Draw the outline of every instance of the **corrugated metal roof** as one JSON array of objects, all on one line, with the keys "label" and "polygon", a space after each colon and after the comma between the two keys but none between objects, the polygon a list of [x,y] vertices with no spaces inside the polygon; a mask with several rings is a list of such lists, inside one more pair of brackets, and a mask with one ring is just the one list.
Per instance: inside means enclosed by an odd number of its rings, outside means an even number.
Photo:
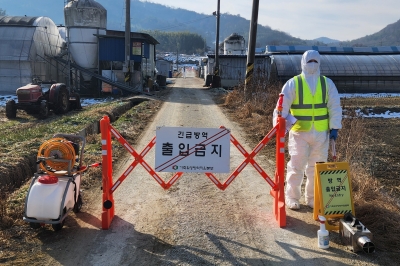
[{"label": "corrugated metal roof", "polygon": [[[321,54],[321,66],[320,64],[321,75],[324,75],[332,79],[340,92],[389,92],[400,91],[400,54],[395,54],[371,54],[367,55],[353,54]],[[273,64],[273,68],[276,73],[278,78],[283,82],[301,73],[301,54],[273,54],[271,57]]]},{"label": "corrugated metal roof", "polygon": [[236,33],[232,33],[231,35],[224,39],[226,40],[223,41],[227,42],[225,41],[238,41],[236,40],[242,41],[242,40],[244,41],[245,40],[244,37]]},{"label": "corrugated metal roof", "polygon": [[[321,64],[320,66],[321,74],[329,76],[400,76],[400,54],[384,55],[327,55],[321,54]],[[294,76],[301,73],[301,61],[302,55],[294,55],[274,54],[276,55],[270,55],[277,67],[278,76]]]},{"label": "corrugated metal roof", "polygon": [[[219,56],[218,54],[218,58],[247,58],[247,55],[245,54],[227,54],[229,55],[224,54],[220,54]],[[263,58],[268,57],[271,55],[261,54],[255,54],[255,57],[258,58]],[[208,53],[207,56],[209,58],[215,58],[215,54]]]},{"label": "corrugated metal roof", "polygon": [[0,16],[0,25],[3,26],[35,26],[34,23],[39,17],[35,17],[19,16]]},{"label": "corrugated metal roof", "polygon": [[[130,37],[138,40],[143,40],[150,44],[157,45],[155,44],[159,44],[159,42],[154,38],[150,35],[145,33],[131,32],[130,35]],[[125,33],[124,31],[106,30],[106,35],[96,35],[97,37],[102,38],[125,38]]]},{"label": "corrugated metal roof", "polygon": [[327,46],[294,46],[283,45],[279,46],[266,46],[266,53],[283,53],[290,54],[303,53],[308,50],[315,50],[320,52],[320,54],[328,53],[333,54],[385,54],[400,53],[400,46],[389,46],[367,47],[343,47],[335,46],[331,47]]}]

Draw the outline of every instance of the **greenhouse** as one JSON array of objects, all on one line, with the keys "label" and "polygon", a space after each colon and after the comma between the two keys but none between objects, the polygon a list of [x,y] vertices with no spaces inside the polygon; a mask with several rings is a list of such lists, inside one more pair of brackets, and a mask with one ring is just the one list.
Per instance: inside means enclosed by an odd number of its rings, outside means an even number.
[{"label": "greenhouse", "polygon": [[266,53],[270,55],[271,61],[271,75],[279,79],[280,81],[285,82],[292,77],[301,73],[301,62],[302,54],[307,50],[318,50],[321,55],[321,74],[326,76],[332,79],[336,85],[340,93],[356,93],[371,92],[375,93],[384,92],[388,93],[393,92],[400,92],[400,47],[395,46],[385,47],[335,47],[307,46],[267,46]]},{"label": "greenhouse", "polygon": [[65,77],[61,75],[56,66],[56,62],[52,61],[51,57],[62,54],[62,48],[65,47],[65,42],[59,33],[57,27],[51,19],[46,17],[7,16],[0,16],[0,94],[6,94],[15,93],[16,89],[27,84],[32,82],[32,78],[36,77],[42,80],[54,80],[63,81]]}]

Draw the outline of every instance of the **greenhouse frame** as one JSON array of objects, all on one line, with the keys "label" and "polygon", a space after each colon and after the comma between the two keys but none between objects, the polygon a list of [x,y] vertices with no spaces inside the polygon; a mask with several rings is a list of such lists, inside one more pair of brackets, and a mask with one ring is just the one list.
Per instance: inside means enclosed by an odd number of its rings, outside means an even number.
[{"label": "greenhouse frame", "polygon": [[66,44],[59,32],[57,27],[51,19],[47,17],[6,16],[0,16],[0,94],[14,94],[17,88],[32,82],[32,78],[38,78],[42,80],[56,80],[59,82],[64,82],[66,77],[59,68],[56,62],[50,58],[61,55]]},{"label": "greenhouse frame", "polygon": [[301,59],[304,52],[311,49],[319,51],[321,55],[321,64],[320,66],[321,74],[326,76],[333,80],[340,93],[381,93],[400,92],[400,47],[396,46],[376,47],[343,47],[307,46],[267,46],[266,53],[271,57],[271,76],[278,78],[281,82],[285,82],[292,77],[301,73]]}]

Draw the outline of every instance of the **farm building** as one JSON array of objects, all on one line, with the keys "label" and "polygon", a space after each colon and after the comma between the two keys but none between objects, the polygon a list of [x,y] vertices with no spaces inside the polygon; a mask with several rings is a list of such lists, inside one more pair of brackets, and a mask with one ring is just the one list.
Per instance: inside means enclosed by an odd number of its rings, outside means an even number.
[{"label": "farm building", "polygon": [[[400,47],[395,46],[385,47],[337,47],[315,46],[267,46],[265,54],[256,54],[254,65],[255,73],[264,73],[265,77],[279,79],[283,84],[292,77],[301,73],[301,59],[304,52],[311,49],[320,51],[321,56],[321,74],[326,76],[332,79],[336,85],[340,93],[385,92],[400,92]],[[244,81],[246,73],[247,56],[243,55],[219,55],[221,83],[222,87],[232,87]],[[212,75],[214,66],[215,55],[209,53],[207,66],[205,66],[205,73]]]},{"label": "farm building", "polygon": [[52,60],[52,57],[61,55],[65,48],[66,43],[59,33],[57,27],[51,19],[46,17],[7,16],[0,16],[0,95],[9,94],[14,94],[17,88],[32,82],[32,78],[37,77],[43,80],[56,80],[60,82],[64,82],[66,77],[62,73],[60,67],[56,61]]},{"label": "farm building", "polygon": [[341,93],[372,92],[400,92],[400,47],[393,46],[389,47],[338,47],[310,46],[267,46],[266,53],[271,59],[271,75],[276,77],[283,82],[285,82],[292,77],[301,73],[301,63],[302,54],[307,50],[318,50],[321,55],[321,64],[320,66],[321,74],[331,78]]},{"label": "farm building", "polygon": [[99,96],[102,92],[137,93],[149,85],[155,80],[155,45],[159,43],[148,34],[137,33],[131,32],[130,48],[131,72],[127,75],[123,69],[123,64],[126,60],[125,56],[124,31],[106,30],[107,18],[107,10],[100,4],[93,0],[81,0],[79,1],[66,1],[64,8],[65,25],[57,27],[51,19],[46,17],[6,16],[0,16],[0,95],[14,94],[18,88],[32,82],[33,77],[42,80],[51,80],[65,84],[82,95],[93,96]]},{"label": "farm building", "polygon": [[[152,83],[156,78],[155,66],[156,62],[156,45],[159,44],[158,41],[148,34],[144,33],[130,32],[130,57],[129,59],[131,64],[130,69],[131,73],[129,82],[133,89],[134,90],[140,90],[146,87],[152,88]],[[105,35],[94,35],[98,38],[99,48],[98,54],[99,62],[99,73],[103,73],[104,70],[111,70],[116,77],[116,81],[120,83],[125,83],[125,77],[122,64],[125,60],[125,32],[121,31],[107,30]]]},{"label": "farm building", "polygon": [[[246,74],[247,55],[219,55],[219,69],[221,80],[221,87],[233,87],[237,85],[241,82],[244,82]],[[271,69],[270,57],[264,54],[255,54],[254,71],[254,75],[261,77],[269,77]],[[208,76],[213,74],[214,65],[215,61],[215,54],[208,54],[206,59],[207,63],[203,66],[203,70],[205,81]]]},{"label": "farm building", "polygon": [[158,73],[156,74],[161,75],[168,77],[169,77],[170,73],[171,70],[172,72],[172,65],[173,63],[169,61],[161,59],[158,59],[156,62],[156,66]]},{"label": "farm building", "polygon": [[224,54],[236,54],[234,55],[242,54],[246,54],[245,40],[244,37],[236,33],[233,33],[224,40],[223,44],[224,50]]}]

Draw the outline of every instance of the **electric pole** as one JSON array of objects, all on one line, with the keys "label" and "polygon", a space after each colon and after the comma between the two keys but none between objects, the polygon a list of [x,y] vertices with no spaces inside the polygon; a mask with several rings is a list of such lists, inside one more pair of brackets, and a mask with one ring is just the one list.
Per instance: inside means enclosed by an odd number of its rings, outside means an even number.
[{"label": "electric pole", "polygon": [[212,84],[214,88],[219,87],[221,82],[219,74],[219,38],[220,20],[220,0],[218,0],[217,9],[217,11],[213,13],[215,14],[217,19],[216,28],[216,33],[215,52],[215,58],[214,75]]},{"label": "electric pole", "polygon": [[125,0],[126,13],[125,30],[125,63],[124,68],[125,78],[125,82],[129,82],[130,80],[131,71],[130,66],[130,34],[131,30],[130,19],[130,0]]},{"label": "electric pole", "polygon": [[250,25],[250,29],[248,46],[247,61],[246,76],[245,83],[245,87],[244,91],[245,95],[245,99],[249,101],[251,94],[250,86],[251,88],[253,81],[254,68],[255,54],[255,48],[257,31],[258,17],[259,4],[259,0],[253,0],[252,15]]}]

